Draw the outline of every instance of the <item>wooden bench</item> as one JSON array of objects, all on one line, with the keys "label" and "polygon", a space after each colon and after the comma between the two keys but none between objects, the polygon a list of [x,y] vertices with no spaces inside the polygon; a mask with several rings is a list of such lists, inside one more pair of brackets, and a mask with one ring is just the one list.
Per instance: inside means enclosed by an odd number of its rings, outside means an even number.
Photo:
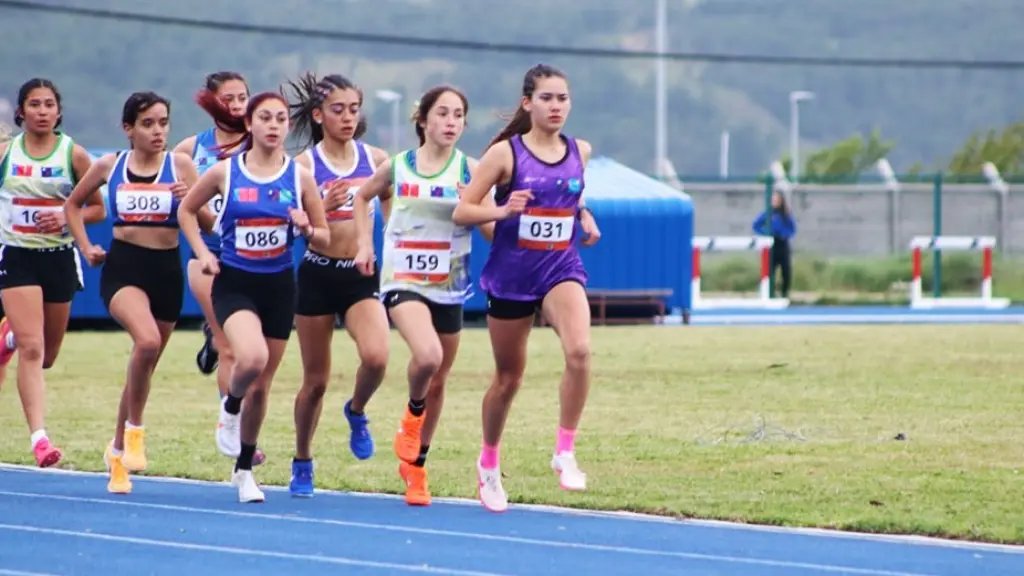
[{"label": "wooden bench", "polygon": [[[663,322],[666,311],[665,300],[673,295],[673,290],[665,289],[617,290],[593,289],[587,291],[588,301],[592,309],[592,323],[597,325],[637,323],[640,319],[645,319],[654,325]],[[615,308],[624,306],[649,307],[654,313],[649,317],[636,317],[608,318],[608,308]],[[538,325],[543,326],[548,325],[542,313],[538,312],[537,316]]]}]

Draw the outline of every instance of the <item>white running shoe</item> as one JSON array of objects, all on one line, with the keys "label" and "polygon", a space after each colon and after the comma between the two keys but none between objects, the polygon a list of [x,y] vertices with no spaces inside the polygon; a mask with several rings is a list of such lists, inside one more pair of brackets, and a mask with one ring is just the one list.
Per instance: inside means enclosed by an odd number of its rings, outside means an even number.
[{"label": "white running shoe", "polygon": [[215,437],[218,450],[224,455],[230,457],[237,458],[241,452],[240,429],[241,413],[234,415],[227,413],[224,407],[224,401],[222,401],[218,425],[216,431]]},{"label": "white running shoe", "polygon": [[254,478],[251,470],[238,470],[233,473],[231,482],[238,490],[239,503],[260,503],[265,501],[265,496],[258,486]]},{"label": "white running shoe", "polygon": [[562,452],[553,456],[551,463],[551,467],[559,476],[560,487],[565,490],[572,491],[585,491],[587,475],[579,469],[575,456],[573,452]]},{"label": "white running shoe", "polygon": [[486,469],[482,467],[478,464],[478,496],[483,506],[488,510],[492,512],[505,512],[508,508],[508,496],[502,486],[500,468]]}]

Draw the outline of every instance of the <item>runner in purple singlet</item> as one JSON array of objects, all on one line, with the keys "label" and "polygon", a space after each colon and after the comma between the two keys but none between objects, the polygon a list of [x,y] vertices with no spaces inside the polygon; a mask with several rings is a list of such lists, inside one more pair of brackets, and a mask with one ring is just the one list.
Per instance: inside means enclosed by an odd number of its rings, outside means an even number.
[{"label": "runner in purple singlet", "polygon": [[[499,512],[508,508],[508,497],[501,484],[498,447],[512,401],[520,385],[526,368],[527,340],[537,312],[543,313],[561,339],[566,365],[561,387],[561,412],[555,453],[550,464],[560,478],[560,486],[567,490],[585,490],[586,476],[576,464],[574,440],[589,389],[590,355],[590,311],[585,289],[588,277],[577,249],[577,235],[584,246],[594,245],[601,233],[582,199],[584,167],[591,154],[591,144],[560,134],[571,105],[565,74],[549,66],[539,65],[525,73],[520,106],[506,128],[491,142],[452,217],[456,224],[470,226],[495,221],[494,239],[479,282],[487,294],[488,323],[497,370],[483,402],[483,446],[478,465],[480,500],[488,510]],[[493,186],[497,186],[494,207],[481,204]]]}]

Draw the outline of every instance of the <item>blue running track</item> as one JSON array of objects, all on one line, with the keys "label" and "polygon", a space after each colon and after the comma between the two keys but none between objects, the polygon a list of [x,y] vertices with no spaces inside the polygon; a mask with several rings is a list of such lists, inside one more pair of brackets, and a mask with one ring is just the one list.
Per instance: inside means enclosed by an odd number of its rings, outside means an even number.
[{"label": "blue running track", "polygon": [[892,576],[1024,574],[1024,548],[908,537],[857,535],[814,530],[785,529],[514,505],[506,514],[491,514],[474,502],[438,499],[430,508],[410,508],[398,497],[321,492],[312,500],[293,499],[282,489],[268,488],[265,504],[238,504],[236,491],[227,484],[135,477],[132,495],[108,495],[105,475],[63,471],[43,471],[0,464],[0,575],[66,575],[111,574],[181,575],[390,574],[421,573],[455,575],[742,575],[747,576],[840,574]]}]

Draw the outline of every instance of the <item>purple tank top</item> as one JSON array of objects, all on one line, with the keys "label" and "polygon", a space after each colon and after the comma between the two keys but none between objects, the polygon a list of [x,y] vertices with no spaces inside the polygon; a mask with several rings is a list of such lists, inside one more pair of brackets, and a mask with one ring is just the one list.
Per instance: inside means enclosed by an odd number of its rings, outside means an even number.
[{"label": "purple tank top", "polygon": [[351,220],[354,200],[360,184],[369,179],[376,172],[371,153],[363,143],[354,140],[349,143],[356,148],[356,156],[354,164],[346,171],[341,170],[331,164],[322,151],[320,143],[308,150],[315,180],[321,193],[321,197],[325,196],[327,185],[334,180],[347,180],[352,182],[347,201],[342,205],[326,214],[328,221]]},{"label": "purple tank top", "polygon": [[579,254],[577,242],[577,220],[578,206],[584,187],[584,167],[575,139],[562,136],[567,148],[565,158],[551,165],[539,159],[524,145],[520,135],[515,135],[510,140],[514,158],[513,176],[509,183],[497,189],[495,200],[498,206],[506,205],[510,191],[528,189],[535,195],[522,214],[496,222],[493,242],[481,275],[480,286],[490,297],[509,300],[528,301],[543,299],[554,286],[567,281],[574,281],[586,286],[588,277]]}]

